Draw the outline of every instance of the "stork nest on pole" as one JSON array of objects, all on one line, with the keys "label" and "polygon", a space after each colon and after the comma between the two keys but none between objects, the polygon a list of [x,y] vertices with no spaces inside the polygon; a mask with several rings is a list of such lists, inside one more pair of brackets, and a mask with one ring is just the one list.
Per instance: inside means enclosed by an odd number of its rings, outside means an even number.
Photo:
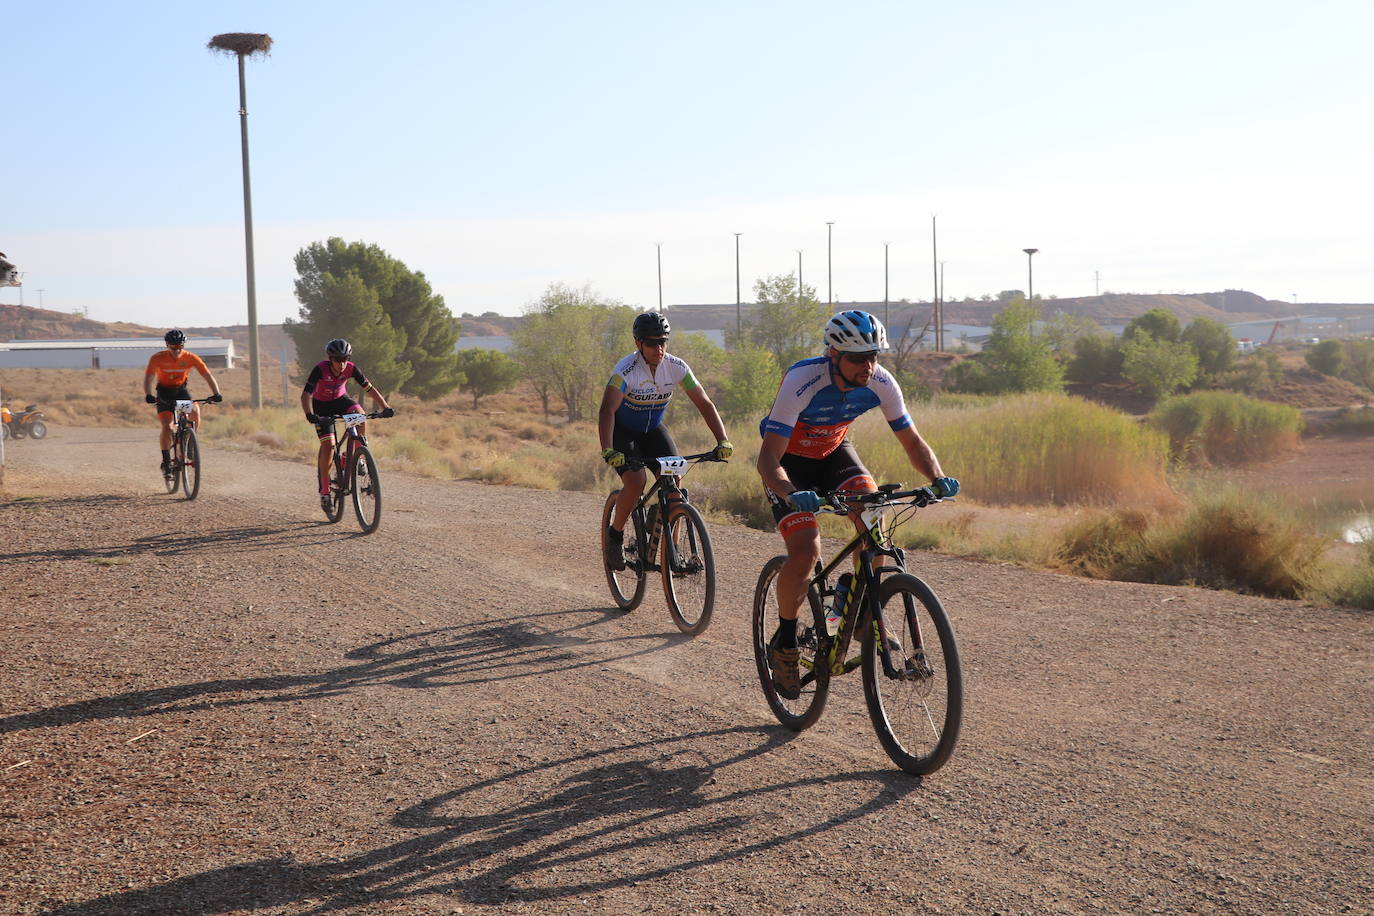
[{"label": "stork nest on pole", "polygon": [[256,54],[269,55],[273,42],[269,34],[261,33],[224,33],[214,36],[207,44],[207,48],[213,51],[219,51],[227,54],[252,56]]}]

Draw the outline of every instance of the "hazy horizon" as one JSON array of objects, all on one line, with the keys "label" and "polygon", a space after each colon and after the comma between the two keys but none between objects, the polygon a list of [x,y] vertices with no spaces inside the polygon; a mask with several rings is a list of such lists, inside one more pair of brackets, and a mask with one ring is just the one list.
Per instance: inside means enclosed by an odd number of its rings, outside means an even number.
[{"label": "hazy horizon", "polygon": [[[738,231],[741,299],[759,277],[794,273],[802,249],[804,281],[826,299],[881,301],[886,276],[891,300],[932,298],[931,215],[937,214],[947,299],[1027,288],[1027,247],[1034,247],[1034,291],[1067,298],[1103,292],[1192,293],[1241,288],[1271,300],[1328,303],[1374,302],[1366,156],[1372,141],[1363,45],[1374,11],[1356,2],[1276,3],[1205,2],[1113,10],[1080,2],[940,8],[896,3],[745,5],[709,2],[675,10],[599,1],[572,9],[546,2],[487,9],[401,0],[385,9],[343,0],[328,5],[245,2],[228,14],[155,1],[128,8],[58,4],[20,6],[7,13],[7,120],[17,139],[6,147],[0,249],[25,272],[24,305],[155,326],[240,324],[247,321],[236,63],[204,47],[220,31],[266,31],[276,40],[271,56],[246,63],[259,317],[264,324],[295,315],[293,254],[332,235],[376,244],[427,277],[453,312],[517,314],[553,281],[593,289],[637,307],[658,305],[657,243],[661,243],[663,303],[733,303]],[[0,290],[0,304],[21,301],[13,288]]]}]

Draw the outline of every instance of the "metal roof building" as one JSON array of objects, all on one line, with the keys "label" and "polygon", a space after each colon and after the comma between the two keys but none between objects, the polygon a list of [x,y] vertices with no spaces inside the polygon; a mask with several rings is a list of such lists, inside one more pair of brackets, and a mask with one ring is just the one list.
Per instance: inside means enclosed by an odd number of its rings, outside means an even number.
[{"label": "metal roof building", "polygon": [[[0,343],[0,368],[143,368],[152,354],[166,347],[162,338],[102,339],[13,340]],[[232,368],[236,357],[233,340],[229,338],[207,337],[187,337],[186,348],[201,357],[209,368]]]}]

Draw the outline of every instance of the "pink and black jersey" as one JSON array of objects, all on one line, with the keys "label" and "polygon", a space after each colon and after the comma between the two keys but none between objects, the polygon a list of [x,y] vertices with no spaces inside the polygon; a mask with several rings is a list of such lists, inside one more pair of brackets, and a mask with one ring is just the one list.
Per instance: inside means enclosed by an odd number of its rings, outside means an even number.
[{"label": "pink and black jersey", "polygon": [[364,391],[370,388],[370,384],[357,366],[351,361],[345,362],[340,373],[336,376],[328,359],[317,364],[312,370],[306,381],[304,390],[310,393],[315,400],[323,402],[333,401],[347,397],[346,386],[350,379],[358,382]]}]

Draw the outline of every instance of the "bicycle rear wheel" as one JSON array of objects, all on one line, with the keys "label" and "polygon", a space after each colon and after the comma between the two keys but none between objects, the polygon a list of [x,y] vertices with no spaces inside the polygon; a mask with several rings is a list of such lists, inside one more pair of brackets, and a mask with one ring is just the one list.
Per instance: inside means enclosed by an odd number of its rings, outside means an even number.
[{"label": "bicycle rear wheel", "polygon": [[906,772],[922,775],[937,771],[950,759],[961,730],[963,700],[962,669],[953,629],[938,598],[924,581],[907,573],[884,578],[878,591],[883,633],[887,641],[892,671],[884,668],[875,622],[864,621],[862,651],[864,692],[872,722],[886,753]]},{"label": "bicycle rear wheel", "polygon": [[800,654],[801,694],[796,700],[785,698],[778,693],[769,664],[769,643],[777,623],[776,583],[778,575],[787,558],[777,555],[766,563],[759,576],[754,595],[752,617],[753,645],[757,670],[765,698],[772,711],[782,724],[795,731],[803,730],[818,720],[824,708],[830,684],[830,671],[823,658],[822,636],[825,632],[820,598],[814,586],[810,588],[797,623],[797,642]]},{"label": "bicycle rear wheel", "polygon": [[352,453],[349,477],[351,484],[352,500],[358,522],[364,534],[370,534],[379,528],[381,515],[382,499],[380,480],[375,462],[369,448],[363,445],[357,445]]},{"label": "bicycle rear wheel", "polygon": [[200,484],[201,467],[197,435],[193,427],[188,427],[181,432],[180,463],[180,469],[182,488],[187,501],[196,499]]},{"label": "bicycle rear wheel", "polygon": [[626,526],[620,557],[612,557],[607,540],[606,532],[609,527],[616,502],[621,490],[616,488],[607,497],[601,519],[601,538],[603,567],[612,596],[617,606],[624,611],[632,611],[641,603],[646,589],[647,581],[642,555],[646,541],[641,514],[637,511],[631,513]]},{"label": "bicycle rear wheel", "polygon": [[671,506],[668,513],[669,523],[664,533],[662,555],[662,577],[664,592],[672,619],[682,632],[694,636],[704,632],[712,618],[716,581],[713,551],[704,521],[696,508],[688,503],[676,503]]}]

